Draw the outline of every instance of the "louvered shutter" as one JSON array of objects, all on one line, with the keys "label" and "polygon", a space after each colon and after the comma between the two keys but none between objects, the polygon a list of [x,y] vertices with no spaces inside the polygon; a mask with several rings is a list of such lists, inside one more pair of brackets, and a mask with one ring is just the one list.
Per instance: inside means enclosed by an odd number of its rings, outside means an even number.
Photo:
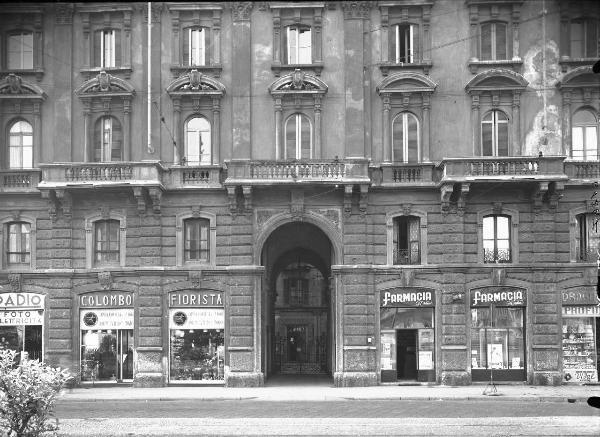
[{"label": "louvered shutter", "polygon": [[183,36],[182,57],[181,64],[184,65],[190,65],[189,62],[189,52],[190,34],[190,30],[191,29],[187,28],[183,30]]},{"label": "louvered shutter", "polygon": [[114,34],[114,38],[115,44],[114,48],[115,54],[115,67],[119,67],[122,66],[122,58],[121,46],[122,48],[121,41],[121,31],[119,30],[113,30]]},{"label": "louvered shutter", "polygon": [[102,57],[101,51],[101,47],[102,31],[95,31],[93,35],[93,66],[96,67],[101,67],[101,55]]}]

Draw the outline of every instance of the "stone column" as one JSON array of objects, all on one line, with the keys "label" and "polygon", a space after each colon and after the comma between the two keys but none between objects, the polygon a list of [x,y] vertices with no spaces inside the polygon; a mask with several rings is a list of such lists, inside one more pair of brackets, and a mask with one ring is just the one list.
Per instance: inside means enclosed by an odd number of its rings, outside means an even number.
[{"label": "stone column", "polygon": [[481,147],[481,134],[480,111],[479,94],[472,94],[471,120],[473,129],[473,156],[481,156],[482,152]]},{"label": "stone column", "polygon": [[572,152],[571,123],[571,91],[563,91],[563,112],[562,128],[563,132],[562,136],[563,138],[561,150],[561,154],[569,156],[572,156]]},{"label": "stone column", "polygon": [[220,102],[220,98],[216,97],[212,99],[213,120],[212,135],[212,143],[211,164],[220,164]]},{"label": "stone column", "polygon": [[479,43],[479,26],[478,5],[471,5],[469,10],[470,28],[470,42],[471,51],[470,62],[478,61],[479,53],[478,47]]},{"label": "stone column", "polygon": [[345,126],[345,144],[344,157],[365,157],[365,149],[364,126],[367,115],[364,110],[365,93],[363,83],[365,78],[364,39],[363,34],[368,26],[368,21],[370,13],[370,2],[366,1],[342,2],[344,15],[344,66]]},{"label": "stone column", "polygon": [[[220,44],[221,22],[221,10],[213,10],[212,45],[212,51],[211,58],[214,65],[219,65],[221,61],[220,54]],[[217,160],[213,162],[218,162]]]},{"label": "stone column", "polygon": [[124,140],[123,149],[123,161],[131,161],[131,120],[130,111],[131,113],[130,104],[131,102],[129,98],[124,98],[123,101],[124,123],[123,130],[123,136]]},{"label": "stone column", "polygon": [[391,162],[392,160],[391,140],[390,123],[390,112],[391,108],[390,101],[390,95],[386,93],[383,96],[383,162]]},{"label": "stone column", "polygon": [[513,30],[512,43],[512,59],[519,59],[519,27],[520,9],[520,5],[513,4],[512,17]]},{"label": "stone column", "polygon": [[512,111],[513,128],[512,149],[513,150],[508,152],[513,156],[520,156],[522,152],[521,149],[520,121],[520,92],[516,90],[513,94]]},{"label": "stone column", "polygon": [[173,122],[174,130],[175,146],[173,152],[173,163],[177,165],[181,163],[181,160],[184,154],[181,131],[182,133],[181,118],[181,100],[178,98],[173,98]]},{"label": "stone column", "polygon": [[42,146],[42,140],[43,136],[41,135],[42,131],[42,127],[40,111],[41,102],[35,102],[33,105],[34,109],[33,130],[33,148],[34,146],[33,154],[34,152],[32,165],[35,169],[42,160],[42,152],[41,154]]},{"label": "stone column", "polygon": [[422,111],[423,109],[422,147],[421,162],[430,162],[430,94],[425,91],[422,95],[423,106]]},{"label": "stone column", "polygon": [[233,16],[232,45],[232,56],[237,61],[233,64],[232,75],[232,108],[233,117],[232,124],[233,136],[231,158],[235,159],[248,158],[252,157],[251,132],[251,109],[250,100],[252,79],[251,72],[251,53],[252,55],[250,16],[253,4],[252,2],[233,2],[231,7]]},{"label": "stone column", "polygon": [[[67,42],[59,57],[46,58],[45,69],[52,71],[53,89],[53,97],[45,103],[44,110],[47,115],[52,115],[52,121],[53,125],[49,131],[50,138],[47,138],[46,144],[54,144],[52,151],[48,150],[46,156],[41,160],[59,162],[72,159],[78,153],[72,149],[80,147],[74,145],[72,134],[74,125],[72,116],[76,111],[77,106],[73,107],[73,54],[74,50],[71,50],[71,41],[73,41],[73,16],[74,8],[73,4],[57,5],[55,11],[55,22],[50,32],[44,36],[49,40]],[[65,112],[65,108],[74,108]],[[40,30],[43,25],[40,21]],[[42,53],[41,47],[39,53]]]},{"label": "stone column", "polygon": [[276,159],[278,160],[284,158],[285,154],[283,153],[281,136],[282,134],[282,102],[281,98],[276,98],[275,101],[275,143]]},{"label": "stone column", "polygon": [[[84,109],[83,113],[84,115],[84,145],[83,150],[84,154],[83,159],[84,162],[90,162],[91,148],[90,132],[94,130],[90,127],[91,119],[91,105],[89,100],[83,101]],[[79,160],[74,156],[73,163]],[[72,148],[72,155],[74,155],[75,150]]]},{"label": "stone column", "polygon": [[314,123],[315,124],[314,129],[314,149],[313,158],[318,159],[322,158],[321,149],[321,96],[319,95],[314,95],[314,112],[315,116]]}]

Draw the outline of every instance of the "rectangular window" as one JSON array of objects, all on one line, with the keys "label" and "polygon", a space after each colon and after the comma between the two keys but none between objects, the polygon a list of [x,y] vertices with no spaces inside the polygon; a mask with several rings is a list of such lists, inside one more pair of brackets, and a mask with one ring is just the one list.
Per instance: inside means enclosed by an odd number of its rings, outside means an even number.
[{"label": "rectangular window", "polygon": [[415,58],[417,33],[417,26],[412,24],[398,24],[393,27],[394,30],[392,34],[391,45],[391,58],[394,63],[414,63],[416,59]]},{"label": "rectangular window", "polygon": [[7,234],[7,248],[6,252],[7,256],[7,265],[30,265],[30,223],[17,223],[9,223],[7,226],[8,233]]},{"label": "rectangular window", "polygon": [[597,222],[594,214],[580,214],[576,216],[577,227],[576,246],[577,260],[583,262],[595,262],[598,258],[598,251],[600,247],[600,223]]},{"label": "rectangular window", "polygon": [[312,64],[312,33],[310,27],[287,27],[287,64]]},{"label": "rectangular window", "polygon": [[584,19],[582,20],[575,20],[570,23],[570,58],[592,58],[597,56],[598,52],[598,20],[593,20]]},{"label": "rectangular window", "polygon": [[184,221],[185,235],[185,242],[184,255],[185,261],[209,261],[209,220],[205,219],[189,219]]},{"label": "rectangular window", "polygon": [[188,65],[194,66],[197,65],[205,65],[205,34],[204,29],[189,29],[189,44],[188,51],[189,53],[187,61]]},{"label": "rectangular window", "polygon": [[483,241],[484,263],[507,263],[511,262],[510,231],[510,218],[506,216],[488,216],[483,218]]},{"label": "rectangular window", "polygon": [[96,264],[111,264],[118,263],[120,259],[120,222],[117,220],[103,220],[95,223],[95,233],[94,246],[95,260]]},{"label": "rectangular window", "polygon": [[121,50],[120,31],[115,29],[105,29],[94,32],[94,46],[93,50],[94,62],[94,67],[105,68],[112,68],[119,67],[121,63]]},{"label": "rectangular window", "polygon": [[401,265],[416,264],[420,264],[420,218],[411,216],[402,216],[394,218],[394,230],[393,243],[394,247],[393,258],[394,264]]},{"label": "rectangular window", "polygon": [[503,60],[507,59],[507,26],[503,23],[496,22],[492,23],[483,23],[480,30],[481,34],[480,37],[481,51],[480,55],[482,60]]},{"label": "rectangular window", "polygon": [[8,69],[33,69],[33,33],[27,33],[22,33],[14,34],[8,36]]}]

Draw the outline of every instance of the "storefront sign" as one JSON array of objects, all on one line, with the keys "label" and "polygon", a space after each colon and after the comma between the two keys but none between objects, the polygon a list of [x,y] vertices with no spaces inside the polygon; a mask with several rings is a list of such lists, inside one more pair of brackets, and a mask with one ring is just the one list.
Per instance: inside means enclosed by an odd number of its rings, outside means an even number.
[{"label": "storefront sign", "polygon": [[37,310],[0,310],[0,326],[27,325],[43,325],[43,310]]},{"label": "storefront sign", "polygon": [[471,307],[484,307],[489,306],[492,304],[499,306],[526,306],[526,291],[527,290],[513,287],[487,287],[480,289],[471,290]]},{"label": "storefront sign", "polygon": [[600,301],[599,301],[595,291],[591,288],[576,287],[578,288],[573,288],[562,291],[562,304],[581,305],[596,305],[600,304]]},{"label": "storefront sign", "polygon": [[434,306],[435,292],[433,289],[421,288],[407,288],[400,288],[387,291],[382,291],[380,294],[380,307],[429,307]]},{"label": "storefront sign", "polygon": [[32,293],[0,293],[0,310],[21,309],[43,309],[45,305],[44,295]]},{"label": "storefront sign", "polygon": [[197,309],[184,308],[180,309],[169,309],[169,329],[224,329],[224,309],[209,309],[199,308]]},{"label": "storefront sign", "polygon": [[81,308],[95,308],[118,307],[129,307],[133,306],[134,296],[132,292],[94,292],[80,295],[79,302]]},{"label": "storefront sign", "polygon": [[134,311],[131,307],[130,309],[116,309],[80,310],[80,326],[82,330],[122,329],[134,329]]},{"label": "storefront sign", "polygon": [[218,307],[223,308],[223,304],[222,293],[211,290],[200,290],[196,291],[190,290],[188,291],[177,291],[169,293],[169,307]]},{"label": "storefront sign", "polygon": [[596,369],[578,369],[569,369],[564,371],[563,376],[563,380],[566,382],[582,382],[587,383],[594,382],[598,382],[598,374]]},{"label": "storefront sign", "polygon": [[600,306],[596,305],[591,305],[589,306],[562,306],[562,313],[563,317],[600,317]]}]

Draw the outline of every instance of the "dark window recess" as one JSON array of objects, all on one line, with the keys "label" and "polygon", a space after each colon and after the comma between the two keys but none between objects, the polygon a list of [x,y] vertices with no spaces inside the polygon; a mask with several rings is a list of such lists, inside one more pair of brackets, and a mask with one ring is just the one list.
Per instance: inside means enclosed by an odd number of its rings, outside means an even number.
[{"label": "dark window recess", "polygon": [[409,216],[408,217],[402,216],[394,219],[393,254],[393,263],[399,265],[420,264],[420,218]]}]

